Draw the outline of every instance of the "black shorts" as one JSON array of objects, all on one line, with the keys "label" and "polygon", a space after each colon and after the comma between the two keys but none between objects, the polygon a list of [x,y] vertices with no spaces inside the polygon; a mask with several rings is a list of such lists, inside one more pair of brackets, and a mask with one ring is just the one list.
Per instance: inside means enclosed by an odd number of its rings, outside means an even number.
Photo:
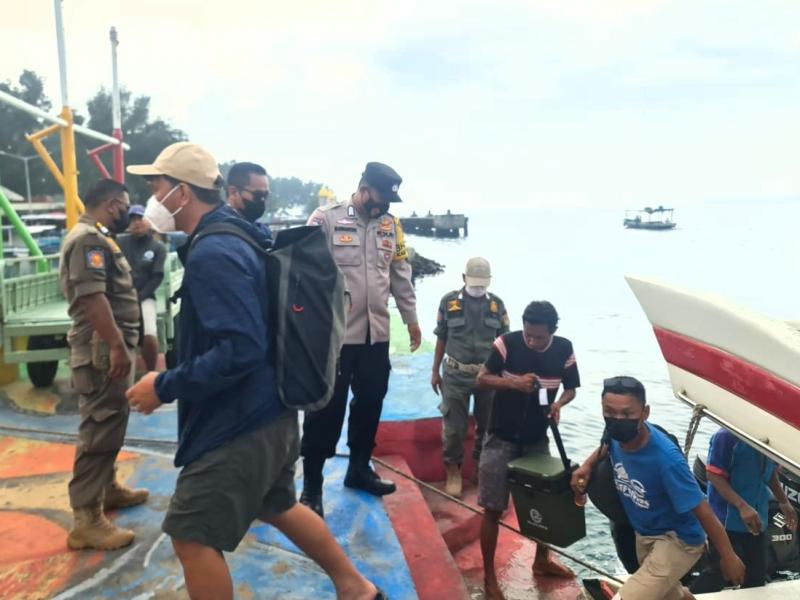
[{"label": "black shorts", "polygon": [[[741,588],[751,588],[765,585],[766,579],[766,564],[768,537],[767,533],[763,532],[755,536],[749,533],[726,531],[733,549],[745,565],[745,579]],[[715,547],[711,544],[708,553],[708,565],[692,583],[689,588],[692,593],[710,593],[720,591],[728,585],[721,573],[720,556]]]},{"label": "black shorts", "polygon": [[175,540],[195,542],[222,551],[232,552],[236,548],[255,519],[265,519],[289,510],[296,502],[294,481],[295,467],[299,454],[299,429],[297,413],[289,412],[266,425],[242,435],[203,455],[183,468],[176,482],[176,488],[162,526],[163,531]]}]

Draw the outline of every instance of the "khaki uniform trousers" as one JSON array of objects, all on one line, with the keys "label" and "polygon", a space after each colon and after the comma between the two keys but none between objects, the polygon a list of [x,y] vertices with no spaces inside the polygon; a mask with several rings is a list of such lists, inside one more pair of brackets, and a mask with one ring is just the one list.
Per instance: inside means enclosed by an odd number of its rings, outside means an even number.
[{"label": "khaki uniform trousers", "polygon": [[115,475],[115,461],[124,441],[129,415],[129,405],[124,393],[133,384],[135,356],[132,350],[128,349],[132,369],[127,377],[113,381],[108,378],[107,369],[97,370],[91,364],[72,368],[73,386],[79,394],[79,412],[81,420],[79,427],[79,442],[76,449],[72,478],[69,484],[70,503],[73,509],[91,506],[102,500],[106,487],[112,482]]},{"label": "khaki uniform trousers", "polygon": [[493,395],[492,390],[476,390],[475,385],[477,374],[457,370],[445,363],[443,367],[442,386],[442,399],[440,410],[443,416],[443,454],[445,464],[461,465],[463,461],[464,445],[470,416],[470,397],[474,395],[474,413],[476,424],[475,444],[472,456],[477,460],[480,455],[484,434],[487,428]]}]

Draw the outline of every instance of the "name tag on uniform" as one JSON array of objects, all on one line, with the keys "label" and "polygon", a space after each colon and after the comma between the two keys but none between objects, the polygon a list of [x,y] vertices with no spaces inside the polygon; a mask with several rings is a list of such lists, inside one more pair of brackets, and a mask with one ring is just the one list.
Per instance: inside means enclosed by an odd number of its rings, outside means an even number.
[{"label": "name tag on uniform", "polygon": [[360,241],[358,236],[354,234],[348,233],[336,233],[333,237],[333,246],[360,246]]}]

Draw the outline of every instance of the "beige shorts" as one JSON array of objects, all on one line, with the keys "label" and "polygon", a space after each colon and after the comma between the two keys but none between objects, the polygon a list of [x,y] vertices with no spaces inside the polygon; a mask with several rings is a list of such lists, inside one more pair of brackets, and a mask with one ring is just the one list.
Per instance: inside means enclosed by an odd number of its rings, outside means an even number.
[{"label": "beige shorts", "polygon": [[140,302],[143,325],[143,334],[146,336],[152,336],[157,337],[157,315],[156,300],[152,298],[148,298]]},{"label": "beige shorts", "polygon": [[684,597],[680,580],[692,567],[702,555],[705,549],[705,545],[692,546],[685,543],[674,532],[667,532],[664,536],[641,536],[636,533],[636,551],[640,567],[626,582],[619,591],[619,595],[622,600],[680,600]]}]

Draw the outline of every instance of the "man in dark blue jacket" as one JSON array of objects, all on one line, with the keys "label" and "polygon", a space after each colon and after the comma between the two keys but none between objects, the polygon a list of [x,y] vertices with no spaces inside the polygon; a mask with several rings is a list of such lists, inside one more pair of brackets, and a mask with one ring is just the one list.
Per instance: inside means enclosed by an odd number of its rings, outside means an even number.
[{"label": "man in dark blue jacket", "polygon": [[206,150],[194,144],[180,142],[165,148],[153,164],[128,167],[129,172],[147,177],[152,193],[144,216],[161,232],[180,230],[190,235],[180,254],[185,267],[181,296],[177,366],[160,374],[149,372],[126,393],[132,408],[147,415],[164,403],[178,401],[178,447],[174,463],[182,469],[162,528],[170,537],[182,565],[190,598],[233,598],[232,579],[222,553],[234,551],[256,517],[277,527],[331,575],[339,598],[365,599],[382,598],[376,587],[359,574],[316,514],[295,500],[294,469],[299,453],[298,414],[283,407],[278,400],[274,369],[267,362],[266,282],[264,264],[253,248],[236,236],[217,234],[196,239],[205,227],[220,222],[232,223],[263,243],[267,242],[257,229],[223,206],[220,196],[221,179],[216,161]]}]

